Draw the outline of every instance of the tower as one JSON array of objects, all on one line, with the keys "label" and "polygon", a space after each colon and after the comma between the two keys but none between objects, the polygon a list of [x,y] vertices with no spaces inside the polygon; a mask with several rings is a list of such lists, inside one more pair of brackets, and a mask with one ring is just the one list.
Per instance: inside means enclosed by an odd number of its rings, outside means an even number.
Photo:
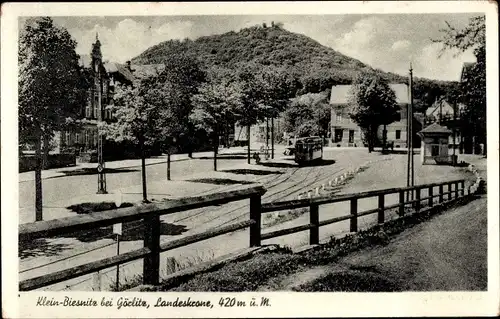
[{"label": "tower", "polygon": [[105,169],[105,164],[103,156],[103,139],[101,130],[101,126],[103,117],[102,98],[103,84],[103,75],[101,71],[102,61],[101,44],[98,38],[98,34],[96,32],[96,42],[92,46],[91,56],[94,76],[94,98],[93,103],[96,103],[96,109],[98,124],[97,123],[98,131],[98,141],[97,146],[98,160],[98,164],[97,168],[98,172],[98,187],[97,194],[105,194],[107,193]]}]

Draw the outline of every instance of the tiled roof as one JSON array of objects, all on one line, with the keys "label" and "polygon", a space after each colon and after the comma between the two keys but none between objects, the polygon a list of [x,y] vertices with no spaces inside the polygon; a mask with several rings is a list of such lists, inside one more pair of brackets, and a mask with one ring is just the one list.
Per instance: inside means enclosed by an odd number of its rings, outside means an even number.
[{"label": "tiled roof", "polygon": [[131,65],[131,69],[132,69],[136,78],[144,78],[144,77],[156,75],[164,69],[164,64],[150,64],[146,65]]},{"label": "tiled roof", "polygon": [[[347,104],[350,91],[352,85],[334,85],[331,91],[330,104]],[[390,88],[395,92],[396,98],[397,103],[402,104],[408,104],[409,102],[408,85],[404,84],[389,84]]]},{"label": "tiled roof", "polygon": [[[425,113],[427,117],[438,117],[440,112],[442,112],[442,115],[453,115],[454,109],[453,111],[453,107],[451,104],[444,100],[437,100],[433,105],[428,108],[427,109]],[[459,103],[456,110],[457,114],[465,107],[464,104]]]},{"label": "tiled roof", "polygon": [[436,123],[433,123],[422,130],[418,133],[445,133],[449,134],[453,132],[447,128]]},{"label": "tiled roof", "polygon": [[112,62],[107,62],[103,65],[108,73],[119,73],[126,79],[131,82],[135,82],[135,77],[125,65],[120,64]]}]

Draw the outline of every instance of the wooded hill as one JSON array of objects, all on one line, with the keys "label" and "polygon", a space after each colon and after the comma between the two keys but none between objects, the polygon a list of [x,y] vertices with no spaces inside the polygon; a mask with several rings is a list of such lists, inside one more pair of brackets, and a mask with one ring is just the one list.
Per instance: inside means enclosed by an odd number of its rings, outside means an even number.
[{"label": "wooded hill", "polygon": [[[218,66],[229,68],[235,68],[242,63],[254,63],[258,65],[270,65],[287,66],[290,72],[299,80],[300,86],[297,91],[298,95],[308,93],[316,93],[330,89],[333,84],[348,84],[359,72],[376,73],[394,83],[407,83],[408,77],[375,69],[355,59],[342,54],[304,35],[291,32],[286,30],[278,23],[271,26],[255,26],[242,29],[238,32],[231,31],[223,34],[200,37],[195,40],[186,39],[182,40],[172,40],[163,42],[148,49],[132,60],[132,64],[160,64],[171,55],[182,54],[192,55],[198,58],[205,67]],[[452,82],[435,81],[415,78],[414,97],[417,101],[417,108],[425,108],[434,102],[435,98],[445,93]]]}]

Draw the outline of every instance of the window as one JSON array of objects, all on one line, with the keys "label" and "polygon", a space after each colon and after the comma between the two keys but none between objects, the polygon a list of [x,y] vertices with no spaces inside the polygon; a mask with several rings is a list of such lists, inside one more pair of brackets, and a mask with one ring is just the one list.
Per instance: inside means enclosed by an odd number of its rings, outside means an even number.
[{"label": "window", "polygon": [[335,142],[341,142],[343,137],[343,129],[335,129],[334,143]]},{"label": "window", "polygon": [[97,114],[98,110],[98,96],[96,95],[94,100],[93,113],[93,117],[96,118],[97,118],[98,112]]},{"label": "window", "polygon": [[336,118],[338,123],[342,123],[342,113],[341,115],[340,113],[336,115]]},{"label": "window", "polygon": [[353,130],[349,130],[349,143],[354,143],[354,133],[355,131]]},{"label": "window", "polygon": [[396,130],[396,139],[401,139],[401,130]]}]

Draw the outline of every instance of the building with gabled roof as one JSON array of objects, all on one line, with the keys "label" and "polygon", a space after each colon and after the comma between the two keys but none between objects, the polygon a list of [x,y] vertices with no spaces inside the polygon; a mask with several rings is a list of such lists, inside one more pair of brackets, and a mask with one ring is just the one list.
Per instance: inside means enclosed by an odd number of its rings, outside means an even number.
[{"label": "building with gabled roof", "polygon": [[80,119],[81,125],[78,129],[70,129],[56,133],[56,140],[59,150],[79,153],[96,150],[98,134],[97,127],[98,120],[100,114],[103,121],[113,121],[113,113],[106,107],[113,104],[114,90],[116,84],[119,83],[132,85],[135,79],[129,64],[124,65],[103,60],[101,49],[101,44],[96,34],[96,41],[92,44],[91,55],[81,55],[79,59],[79,64],[85,71],[89,78],[90,87],[87,92],[87,104],[83,105]]},{"label": "building with gabled roof", "polygon": [[[331,115],[331,130],[330,145],[334,146],[351,147],[360,147],[365,146],[362,130],[349,116],[349,96],[351,91],[352,85],[334,85],[331,90],[330,103],[332,108]],[[394,91],[397,103],[400,107],[398,119],[394,122],[386,126],[387,130],[387,143],[393,145],[397,148],[403,147],[407,147],[407,115],[409,103],[409,88],[407,84],[398,83],[396,84],[389,84],[390,88]],[[422,127],[421,116],[416,113],[413,118],[414,136],[414,147],[420,147],[420,140],[416,134]],[[379,140],[383,140],[383,127],[381,126],[378,133]]]}]

